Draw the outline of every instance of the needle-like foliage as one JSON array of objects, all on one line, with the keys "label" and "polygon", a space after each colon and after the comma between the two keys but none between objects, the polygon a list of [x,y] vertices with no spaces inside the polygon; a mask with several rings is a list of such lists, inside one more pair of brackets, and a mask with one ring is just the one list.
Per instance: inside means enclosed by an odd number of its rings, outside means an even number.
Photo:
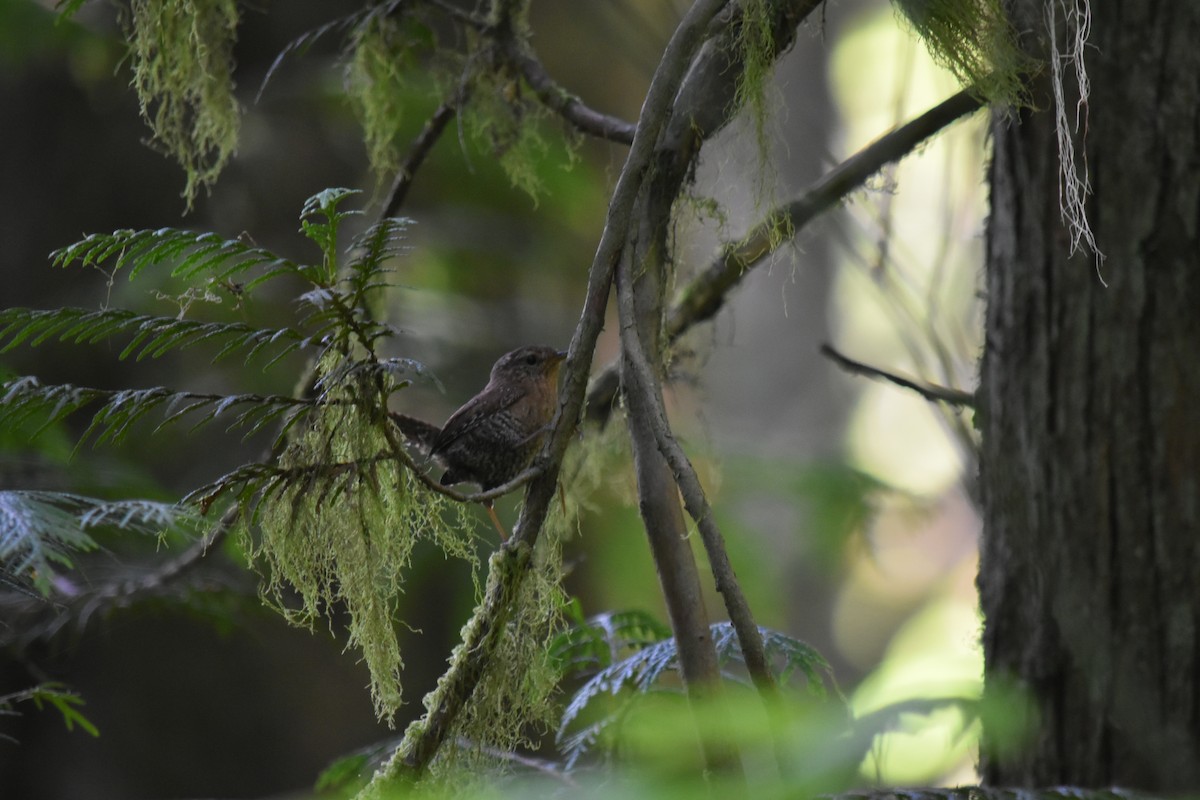
[{"label": "needle-like foliage", "polygon": [[[675,679],[678,673],[678,651],[674,638],[668,638],[668,631],[649,615],[638,612],[624,612],[617,614],[603,614],[579,624],[556,641],[554,651],[559,659],[575,671],[601,667],[575,693],[562,715],[556,736],[569,769],[583,756],[598,746],[613,746],[613,731],[633,708],[640,696],[670,689],[665,680]],[[803,675],[808,689],[820,696],[835,690],[830,666],[816,649],[797,639],[766,628],[760,628],[766,654],[775,666],[778,681],[784,685],[797,672]],[[737,637],[730,622],[711,625],[711,633],[721,666],[744,663]],[[595,721],[571,730],[601,696],[612,700]],[[727,678],[741,679],[724,670]]]},{"label": "needle-like foliage", "polygon": [[144,535],[160,535],[176,525],[195,526],[196,520],[188,510],[171,504],[141,500],[107,501],[64,492],[18,490],[0,492],[0,576],[11,582],[29,581],[43,595],[50,594],[57,571],[71,568],[76,553],[91,551],[99,547],[92,534],[97,530],[108,528]]}]

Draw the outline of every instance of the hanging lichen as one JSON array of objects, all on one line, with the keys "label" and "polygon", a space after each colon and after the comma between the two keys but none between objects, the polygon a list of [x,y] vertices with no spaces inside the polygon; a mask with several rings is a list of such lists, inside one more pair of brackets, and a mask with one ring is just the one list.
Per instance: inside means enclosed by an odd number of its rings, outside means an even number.
[{"label": "hanging lichen", "polygon": [[480,69],[473,79],[470,105],[466,114],[467,130],[480,146],[496,159],[513,186],[536,200],[543,188],[543,180],[538,171],[550,148],[541,130],[548,114],[542,105],[527,98],[520,79],[506,70]]},{"label": "hanging lichen", "polygon": [[132,0],[126,28],[132,59],[134,87],[139,98],[141,114],[153,131],[154,141],[179,161],[186,173],[184,196],[190,209],[200,188],[211,186],[236,149],[240,114],[234,94],[232,51],[239,19],[235,0]]},{"label": "hanging lichen", "polygon": [[[400,165],[406,107],[424,92],[424,88],[437,81],[437,76],[453,70],[456,66],[438,63],[436,42],[431,29],[413,9],[401,14],[370,14],[356,27],[348,45],[345,88],[362,127],[370,166],[375,175],[390,180]],[[432,60],[421,64],[423,56]]]},{"label": "hanging lichen", "polygon": [[1023,75],[1031,69],[1032,62],[1018,47],[1015,33],[999,0],[895,0],[895,4],[925,44],[934,60],[952,72],[962,85],[988,101],[1004,105],[1020,104],[1024,95]]},{"label": "hanging lichen", "polygon": [[[443,748],[431,766],[433,774],[441,780],[460,781],[479,771],[461,769],[465,762],[493,761],[495,753],[506,753],[537,746],[539,735],[553,728],[560,710],[554,698],[561,676],[560,669],[551,657],[548,646],[565,625],[562,613],[566,598],[561,586],[562,565],[560,543],[549,525],[541,536],[516,596],[502,636],[498,640],[482,678],[454,724],[452,746]],[[467,641],[468,633],[464,628],[463,639]],[[504,577],[494,570],[497,580]]]},{"label": "hanging lichen", "polygon": [[[741,109],[748,111],[753,128],[758,156],[758,179],[761,184],[772,173],[769,168],[770,142],[767,125],[768,117],[768,89],[776,60],[774,52],[774,31],[770,10],[765,0],[748,0],[742,4],[742,19],[737,31],[736,44],[742,63],[742,68],[736,88],[736,102]],[[760,185],[757,195],[761,196],[765,187]]]},{"label": "hanging lichen", "polygon": [[[370,672],[372,696],[377,714],[390,722],[401,701],[400,674],[403,664],[396,634],[404,576],[416,542],[427,538],[444,552],[478,565],[468,532],[473,528],[464,505],[451,503],[420,485],[409,471],[387,457],[388,443],[378,424],[352,402],[331,402],[314,426],[296,436],[280,458],[281,479],[275,492],[268,485],[254,514],[260,532],[256,541],[247,536],[249,554],[264,576],[262,596],[292,623],[310,627],[343,606],[349,617],[349,646],[359,649]],[[351,391],[330,399],[350,399]]]}]

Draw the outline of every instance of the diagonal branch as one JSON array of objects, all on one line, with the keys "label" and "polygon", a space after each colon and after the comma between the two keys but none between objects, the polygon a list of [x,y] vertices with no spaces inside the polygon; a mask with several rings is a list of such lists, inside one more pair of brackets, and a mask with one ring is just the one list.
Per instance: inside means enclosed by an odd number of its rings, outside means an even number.
[{"label": "diagonal branch", "polygon": [[[773,210],[739,242],[729,246],[682,290],[667,315],[666,334],[672,342],[695,325],[714,316],[746,273],[802,231],[807,224],[857,190],[880,168],[909,154],[924,141],[957,120],[981,108],[981,102],[966,90],[951,97],[905,125],[885,135],[842,163],[814,184],[797,199]],[[619,387],[619,367],[615,361],[596,374],[588,391],[587,419],[602,423],[608,418]]]},{"label": "diagonal branch", "polygon": [[839,367],[848,372],[870,378],[885,380],[918,393],[928,401],[945,403],[962,408],[975,409],[975,397],[973,393],[957,389],[916,381],[852,359],[840,353],[827,343],[820,347],[820,353],[835,362]]},{"label": "diagonal branch", "polygon": [[399,170],[389,194],[389,198],[380,215],[381,219],[397,216],[410,188],[416,173],[449,123],[454,117],[466,98],[466,89],[461,89],[448,99],[444,101],[426,122],[421,132],[414,141],[405,160]]}]

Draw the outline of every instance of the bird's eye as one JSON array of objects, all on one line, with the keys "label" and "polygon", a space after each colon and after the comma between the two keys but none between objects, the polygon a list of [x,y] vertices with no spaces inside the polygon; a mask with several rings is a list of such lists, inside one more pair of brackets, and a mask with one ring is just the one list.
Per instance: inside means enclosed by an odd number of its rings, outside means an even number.
[{"label": "bird's eye", "polygon": [[531,354],[527,356],[524,360],[526,364],[531,366],[536,364],[538,359],[536,355]]}]

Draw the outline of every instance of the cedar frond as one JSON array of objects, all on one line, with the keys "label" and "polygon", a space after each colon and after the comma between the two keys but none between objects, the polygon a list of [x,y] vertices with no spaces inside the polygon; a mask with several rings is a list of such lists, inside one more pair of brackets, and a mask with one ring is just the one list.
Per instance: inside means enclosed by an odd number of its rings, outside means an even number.
[{"label": "cedar frond", "polygon": [[240,351],[247,351],[244,359],[247,363],[264,352],[277,348],[267,367],[299,348],[323,346],[323,341],[291,328],[271,329],[259,328],[242,323],[209,322],[143,314],[121,309],[92,310],[68,307],[46,310],[19,308],[0,309],[0,354],[26,342],[32,347],[53,340],[75,344],[94,344],[122,334],[134,336],[117,357],[122,360],[131,357],[140,360],[146,357],[158,358],[168,352],[215,340],[223,344],[213,359],[214,363]]}]

